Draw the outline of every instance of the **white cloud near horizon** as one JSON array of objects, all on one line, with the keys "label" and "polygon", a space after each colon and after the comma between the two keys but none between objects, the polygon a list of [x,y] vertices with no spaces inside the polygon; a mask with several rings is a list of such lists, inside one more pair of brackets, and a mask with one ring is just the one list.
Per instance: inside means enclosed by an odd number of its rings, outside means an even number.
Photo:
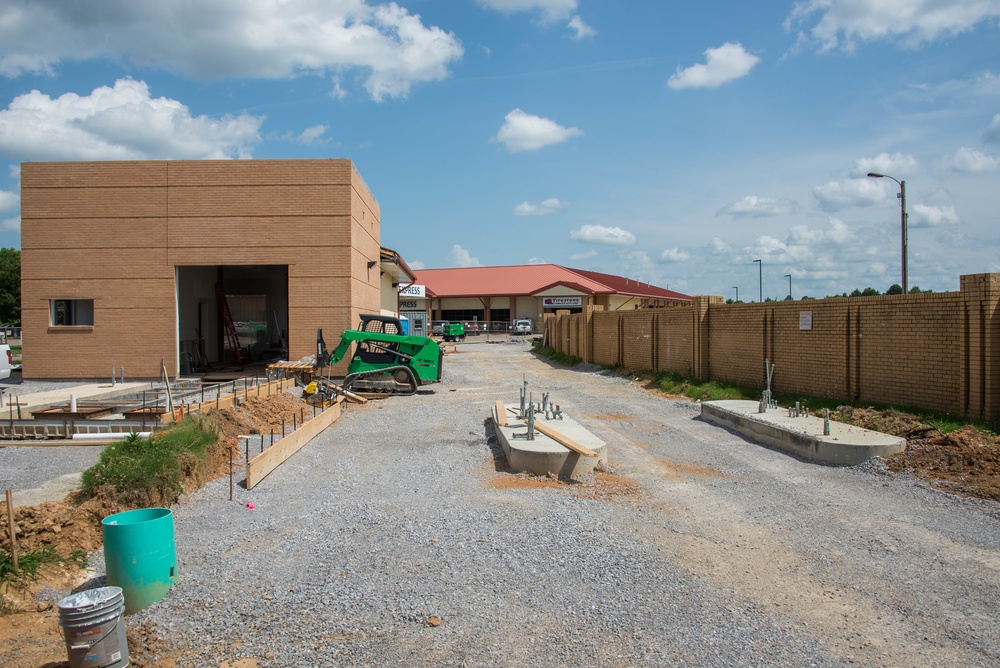
[{"label": "white cloud near horizon", "polygon": [[958,224],[960,220],[954,206],[934,206],[923,204],[917,204],[912,206],[908,206],[908,227],[913,228],[924,228]]},{"label": "white cloud near horizon", "polygon": [[9,232],[20,233],[20,217],[14,217],[12,218],[7,218],[0,221],[0,231]]},{"label": "white cloud near horizon", "polygon": [[886,199],[888,191],[880,179],[864,178],[841,181],[832,181],[814,188],[813,194],[822,209],[828,212],[835,212],[852,207],[863,207],[872,206]]},{"label": "white cloud near horizon", "polygon": [[478,257],[473,257],[470,252],[456,243],[448,254],[453,266],[465,268],[470,267],[478,267],[483,266]]},{"label": "white cloud near horizon", "polygon": [[537,150],[546,146],[561,143],[583,134],[583,130],[573,127],[567,128],[549,119],[526,113],[517,107],[506,115],[504,123],[494,139],[504,144],[509,152],[513,153]]},{"label": "white cloud near horizon", "polygon": [[864,176],[871,172],[887,174],[894,176],[914,173],[920,165],[914,156],[899,153],[889,154],[884,152],[872,158],[857,158],[855,164],[855,173]]},{"label": "white cloud near horizon", "polygon": [[537,204],[531,203],[526,201],[521,203],[514,208],[513,213],[518,216],[544,216],[565,208],[569,206],[568,203],[562,201],[557,198],[548,198]]},{"label": "white cloud near horizon", "polygon": [[679,66],[676,73],[669,78],[668,85],[671,89],[705,88],[717,87],[728,82],[745,76],[761,59],[746,51],[740,43],[728,42],[719,47],[706,49],[706,62],[693,65],[682,70]]},{"label": "white cloud near horizon", "polygon": [[976,174],[997,171],[1000,167],[1000,158],[975,149],[965,147],[961,147],[947,161],[948,167],[954,171],[969,174]]},{"label": "white cloud near horizon", "polygon": [[259,130],[264,118],[246,114],[216,118],[193,116],[188,108],[178,101],[163,97],[153,99],[145,82],[120,78],[113,87],[102,86],[83,96],[70,92],[54,99],[36,90],[16,97],[5,110],[0,110],[0,153],[16,160],[78,160],[250,158],[251,147],[260,140]]},{"label": "white cloud near horizon", "polygon": [[0,212],[13,211],[18,209],[20,205],[19,192],[0,190]]},{"label": "white cloud near horizon", "polygon": [[994,116],[985,133],[984,134],[984,143],[1000,143],[1000,112]]},{"label": "white cloud near horizon", "polygon": [[914,48],[931,41],[952,36],[970,30],[980,23],[987,23],[1000,17],[1000,0],[803,0],[796,3],[784,23],[785,31],[791,31],[798,25],[811,21],[814,14],[821,15],[813,27],[806,27],[799,34],[799,45],[815,43],[821,52],[839,48],[849,51],[855,50],[859,43],[898,38],[908,47]]},{"label": "white cloud near horizon", "polygon": [[569,256],[569,260],[575,261],[584,260],[596,257],[599,255],[596,249],[592,249],[584,253],[573,254]]},{"label": "white cloud near horizon", "polygon": [[288,0],[278,3],[267,0],[244,0],[215,4],[194,3],[186,0],[160,0],[156,3],[41,0],[7,0],[0,8],[0,76],[15,77],[25,73],[51,74],[61,62],[98,59],[123,60],[139,67],[159,68],[197,79],[249,78],[276,79],[311,74],[327,75],[354,68],[367,72],[363,87],[376,102],[386,97],[405,97],[414,84],[447,78],[449,65],[464,55],[458,37],[437,27],[424,25],[419,17],[393,2],[371,5],[364,0]]},{"label": "white cloud near horizon", "polygon": [[665,249],[661,254],[659,260],[662,263],[678,263],[687,261],[692,256],[688,252],[675,247],[676,248]]},{"label": "white cloud near horizon", "polygon": [[631,245],[636,242],[636,237],[630,232],[619,227],[610,227],[598,225],[583,225],[583,226],[570,232],[570,240],[605,245],[609,245],[620,246]]},{"label": "white cloud near horizon", "polygon": [[294,141],[299,144],[307,146],[315,146],[326,142],[323,137],[329,128],[328,124],[318,124],[305,129],[296,137]]},{"label": "white cloud near horizon", "polygon": [[719,214],[727,214],[737,218],[759,218],[793,214],[796,209],[795,203],[790,200],[782,198],[759,197],[754,195],[748,195],[720,211]]}]

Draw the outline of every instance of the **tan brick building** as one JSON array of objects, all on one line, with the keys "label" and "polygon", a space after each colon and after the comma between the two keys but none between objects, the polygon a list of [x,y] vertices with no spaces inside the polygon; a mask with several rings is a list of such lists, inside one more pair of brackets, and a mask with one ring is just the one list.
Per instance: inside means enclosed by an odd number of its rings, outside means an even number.
[{"label": "tan brick building", "polygon": [[107,378],[114,367],[125,370],[128,379],[158,377],[162,358],[171,376],[191,363],[226,361],[230,356],[215,287],[224,293],[242,342],[253,354],[286,342],[291,360],[314,353],[317,327],[322,327],[328,343],[337,341],[341,331],[356,323],[359,312],[380,312],[380,232],[379,205],[349,159],[296,160],[24,163],[21,170],[23,377],[28,378]]}]

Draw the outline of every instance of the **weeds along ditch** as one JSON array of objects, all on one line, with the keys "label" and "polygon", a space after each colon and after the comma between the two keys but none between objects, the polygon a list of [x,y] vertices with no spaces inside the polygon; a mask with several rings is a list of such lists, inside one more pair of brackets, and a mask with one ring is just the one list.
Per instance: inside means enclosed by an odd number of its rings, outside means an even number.
[{"label": "weeds along ditch", "polygon": [[[219,473],[222,464],[228,466],[230,449],[219,436],[211,421],[201,416],[190,416],[146,439],[133,432],[121,441],[104,447],[98,462],[82,473],[80,490],[67,497],[56,514],[63,517],[62,524],[40,514],[30,507],[14,509],[18,528],[17,570],[14,566],[8,532],[3,530],[0,542],[0,587],[23,587],[37,580],[41,568],[48,564],[64,564],[81,568],[86,564],[87,551],[76,546],[68,528],[82,529],[82,525],[94,523],[90,533],[99,533],[99,522],[105,514],[144,507],[171,506],[184,493],[194,490]],[[52,532],[53,523],[61,526],[60,532]]]}]

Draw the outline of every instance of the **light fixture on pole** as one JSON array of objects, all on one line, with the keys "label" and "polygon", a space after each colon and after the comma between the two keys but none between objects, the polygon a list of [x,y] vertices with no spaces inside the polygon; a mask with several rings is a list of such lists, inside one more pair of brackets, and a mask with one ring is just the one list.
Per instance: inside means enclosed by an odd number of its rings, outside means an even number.
[{"label": "light fixture on pole", "polygon": [[785,275],[785,277],[788,278],[789,284],[788,299],[792,301],[792,278],[791,274]]},{"label": "light fixture on pole", "polygon": [[759,301],[763,303],[762,290],[762,259],[755,259],[752,263],[759,263]]},{"label": "light fixture on pole", "polygon": [[738,286],[733,286],[734,290],[735,288],[736,294],[735,303],[738,303],[739,301],[738,290]]},{"label": "light fixture on pole", "polygon": [[905,180],[901,181],[891,176],[874,172],[869,172],[867,176],[873,178],[888,178],[896,182],[900,187],[900,191],[896,197],[900,199],[901,213],[901,260],[902,288],[904,296],[908,291],[908,270],[907,266],[908,244],[907,240],[908,216],[906,209],[906,193],[905,188],[906,184]]}]

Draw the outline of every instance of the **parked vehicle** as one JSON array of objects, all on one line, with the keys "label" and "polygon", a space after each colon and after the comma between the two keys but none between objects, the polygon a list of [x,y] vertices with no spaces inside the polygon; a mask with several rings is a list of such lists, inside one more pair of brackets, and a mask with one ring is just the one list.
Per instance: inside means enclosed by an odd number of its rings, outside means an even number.
[{"label": "parked vehicle", "polygon": [[20,370],[21,366],[20,364],[15,364],[13,360],[13,355],[10,346],[6,344],[0,344],[0,379],[5,379],[11,376],[12,371]]},{"label": "parked vehicle", "polygon": [[530,334],[533,330],[533,322],[529,319],[522,319],[520,318],[513,321],[511,327],[511,331],[517,334]]},{"label": "parked vehicle", "polygon": [[463,341],[466,337],[464,324],[460,323],[450,323],[445,326],[443,335],[446,342],[452,342]]},{"label": "parked vehicle", "polygon": [[431,335],[443,336],[445,329],[449,323],[449,321],[443,320],[433,320],[431,326]]},{"label": "parked vehicle", "polygon": [[469,321],[464,323],[465,333],[469,335],[478,336],[481,330],[480,323],[477,321]]}]

